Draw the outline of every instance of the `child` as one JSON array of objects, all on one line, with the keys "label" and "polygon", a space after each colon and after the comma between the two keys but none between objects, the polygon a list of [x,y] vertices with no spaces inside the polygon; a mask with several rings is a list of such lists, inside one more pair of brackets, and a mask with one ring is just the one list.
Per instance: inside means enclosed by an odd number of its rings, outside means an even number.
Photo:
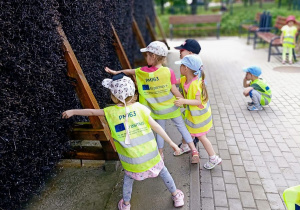
[{"label": "child", "polygon": [[123,189],[123,197],[119,202],[117,207],[121,210],[125,210],[130,209],[130,201],[132,192],[132,188],[134,180],[142,180],[160,175],[169,191],[171,192],[175,207],[179,207],[184,205],[184,196],[181,190],[178,190],[175,185],[174,181],[164,164],[158,151],[154,135],[151,128],[162,136],[165,140],[175,151],[180,152],[180,150],[177,145],[173,142],[165,132],[153,119],[150,115],[150,110],[146,108],[146,107],[135,101],[137,97],[135,94],[135,87],[133,82],[129,77],[125,76],[123,78],[104,79],[102,85],[111,90],[111,97],[116,105],[102,109],[78,109],[65,111],[62,115],[63,118],[68,118],[74,115],[89,116],[96,116],[105,115],[111,131],[120,160],[125,171]]},{"label": "child", "polygon": [[[127,75],[135,75],[139,94],[139,102],[148,107],[151,111],[151,117],[157,121],[160,126],[165,130],[165,124],[167,119],[171,119],[187,143],[181,146],[181,154],[189,152],[192,150],[192,156],[191,163],[199,163],[199,156],[192,139],[185,125],[181,115],[180,108],[174,105],[175,97],[182,97],[175,85],[176,79],[174,71],[162,65],[168,53],[168,49],[164,43],[159,41],[155,41],[150,43],[147,47],[140,50],[142,52],[146,52],[147,56],[146,58],[148,66],[135,69],[131,69],[116,71],[110,69],[106,67],[105,70],[109,73],[115,75],[121,72],[125,73]],[[163,150],[164,142],[161,136],[157,134],[157,142],[160,153],[163,157]]]},{"label": "child", "polygon": [[[175,49],[180,50],[180,59],[187,55],[196,54],[198,55],[200,53],[201,49],[201,47],[199,43],[194,39],[186,39],[184,43],[179,46],[175,47]],[[177,83],[179,86],[179,91],[183,96],[183,88],[180,83],[180,79],[177,79],[176,85]],[[200,140],[196,137],[193,141],[196,148],[196,146],[199,141]],[[182,143],[181,143],[177,146],[181,146]],[[184,143],[185,143],[184,139],[183,142]],[[179,76],[182,77],[182,75]]]},{"label": "child", "polygon": [[199,54],[201,50],[201,47],[199,43],[194,39],[186,39],[184,43],[179,46],[175,47],[175,49],[180,50],[180,59],[181,59],[185,56],[191,54]]},{"label": "child", "polygon": [[180,81],[184,89],[184,99],[178,97],[175,103],[178,106],[185,105],[186,109],[184,113],[184,120],[189,131],[192,137],[196,137],[200,140],[203,145],[209,156],[209,161],[203,165],[205,169],[211,169],[222,162],[222,159],[216,155],[211,143],[206,136],[212,126],[212,118],[210,105],[208,99],[208,95],[205,84],[204,80],[205,76],[203,69],[203,65],[201,60],[198,56],[194,55],[186,55],[181,61],[177,61],[176,64],[181,64],[180,68],[180,72],[183,76]]},{"label": "child", "polygon": [[284,25],[281,30],[282,32],[280,38],[280,42],[281,42],[283,47],[282,58],[282,64],[285,64],[286,58],[286,54],[288,51],[289,57],[289,64],[292,64],[293,62],[292,58],[293,52],[294,47],[295,49],[296,35],[298,30],[296,26],[293,25],[297,22],[296,21],[294,16],[288,16],[286,20],[286,24],[288,25]]},{"label": "child", "polygon": [[[261,74],[261,70],[260,67],[256,66],[251,66],[247,68],[246,68],[242,71],[246,72],[246,74],[243,81],[244,88],[245,88],[243,93],[246,97],[250,95],[250,96],[252,100],[253,101],[248,103],[248,110],[251,111],[255,111],[262,110],[264,105],[268,105],[271,101],[272,95],[271,91],[269,87],[262,79],[258,78]],[[250,84],[247,80],[251,80]]]}]

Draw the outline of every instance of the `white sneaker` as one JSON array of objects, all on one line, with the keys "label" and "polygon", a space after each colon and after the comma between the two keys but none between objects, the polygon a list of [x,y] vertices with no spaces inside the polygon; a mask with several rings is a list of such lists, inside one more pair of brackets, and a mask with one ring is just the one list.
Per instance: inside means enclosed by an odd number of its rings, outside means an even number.
[{"label": "white sneaker", "polygon": [[[175,151],[173,154],[175,156],[179,156],[185,153],[189,153],[191,150],[188,145],[189,144],[182,144],[178,147],[180,148],[180,153],[178,154],[177,155]],[[185,145],[187,146],[184,146]]]},{"label": "white sneaker", "polygon": [[210,157],[208,162],[204,164],[204,168],[209,169],[213,169],[216,165],[221,164],[222,160],[219,156],[216,155],[214,159],[210,159]]}]

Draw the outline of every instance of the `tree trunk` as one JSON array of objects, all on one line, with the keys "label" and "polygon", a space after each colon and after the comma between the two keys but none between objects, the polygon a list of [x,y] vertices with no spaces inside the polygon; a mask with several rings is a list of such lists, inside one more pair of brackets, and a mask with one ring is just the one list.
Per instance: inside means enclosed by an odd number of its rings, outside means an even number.
[{"label": "tree trunk", "polygon": [[208,2],[209,4],[208,0],[204,0],[204,7],[206,12],[208,9]]},{"label": "tree trunk", "polygon": [[191,14],[195,15],[196,13],[197,15],[197,0],[193,0],[191,4]]},{"label": "tree trunk", "polygon": [[263,0],[260,0],[259,3],[259,8],[261,8],[262,10]]},{"label": "tree trunk", "polygon": [[161,5],[161,14],[164,14],[164,0],[162,0],[160,1]]}]

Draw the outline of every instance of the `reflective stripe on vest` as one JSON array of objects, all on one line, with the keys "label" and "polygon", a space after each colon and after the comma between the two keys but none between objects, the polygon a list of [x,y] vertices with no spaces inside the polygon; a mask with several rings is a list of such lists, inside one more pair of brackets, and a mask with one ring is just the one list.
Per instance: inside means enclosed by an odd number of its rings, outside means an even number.
[{"label": "reflective stripe on vest", "polygon": [[151,116],[155,119],[169,119],[178,117],[181,115],[180,108],[174,105],[175,97],[171,91],[172,86],[171,81],[171,74],[169,68],[165,67],[161,67],[153,72],[145,72],[138,68],[135,72],[136,76],[139,95],[139,102],[148,107],[151,111]]},{"label": "reflective stripe on vest", "polygon": [[204,114],[209,111],[210,104],[211,103],[207,102],[207,105],[204,109],[200,110],[190,110],[190,105],[187,105],[187,110],[189,110],[192,116],[200,116]]},{"label": "reflective stripe on vest", "polygon": [[119,155],[120,160],[130,164],[141,164],[146,162],[154,158],[158,155],[158,150],[154,150],[154,151],[147,154],[143,156],[135,158],[129,158],[120,154]]},{"label": "reflective stripe on vest", "polygon": [[118,142],[120,144],[125,148],[128,148],[140,145],[152,140],[155,138],[153,133],[152,131],[147,134],[143,136],[135,137],[137,138],[130,139],[131,143],[129,145],[124,142],[117,141],[115,138],[114,141]]},{"label": "reflective stripe on vest", "polygon": [[[205,104],[201,104],[205,107],[202,109],[197,106],[186,105],[186,109],[183,114],[184,114],[184,121],[187,127],[187,128],[191,134],[196,134],[205,132],[209,131],[212,126],[212,120],[211,109],[209,101]],[[189,100],[195,100],[197,92],[200,91],[201,95],[199,96],[202,97],[201,86],[201,80],[202,79],[198,80],[197,79],[192,81],[190,85],[187,94],[184,90],[184,98],[188,99]],[[186,81],[186,77],[181,77],[181,83],[183,87]]]},{"label": "reflective stripe on vest", "polygon": [[153,110],[151,107],[147,106],[151,111],[153,113],[157,115],[162,115],[166,114],[171,113],[177,110],[179,108],[175,105],[172,106],[172,107],[162,110]]},{"label": "reflective stripe on vest", "polygon": [[145,99],[149,102],[147,103],[159,103],[164,102],[173,98],[175,96],[170,92],[168,95],[160,97],[152,98],[147,98]]},{"label": "reflective stripe on vest", "polygon": [[157,148],[157,144],[149,123],[147,119],[149,118],[150,112],[145,106],[139,103],[134,103],[134,104],[127,106],[128,120],[128,126],[130,138],[130,144],[125,144],[125,138],[126,134],[125,125],[125,107],[121,107],[115,106],[104,108],[104,112],[117,150],[121,163],[124,169],[131,172],[143,172],[148,170],[156,165],[161,159]]},{"label": "reflective stripe on vest", "polygon": [[[263,105],[268,105],[271,101],[272,96],[271,91],[268,85],[261,79],[256,79],[250,83],[250,87],[253,87],[261,96],[260,104]],[[268,91],[267,89],[268,87]]]},{"label": "reflective stripe on vest", "polygon": [[184,120],[186,124],[187,125],[192,128],[199,128],[203,127],[209,123],[210,123],[211,119],[212,121],[212,117],[210,114],[209,118],[208,118],[204,121],[198,124],[195,124],[190,121],[187,119]]}]

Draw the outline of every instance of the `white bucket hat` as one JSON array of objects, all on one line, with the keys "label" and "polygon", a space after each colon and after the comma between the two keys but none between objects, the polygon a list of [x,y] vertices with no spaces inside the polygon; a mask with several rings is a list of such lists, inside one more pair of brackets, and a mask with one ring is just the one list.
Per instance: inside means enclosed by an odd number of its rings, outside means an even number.
[{"label": "white bucket hat", "polygon": [[135,92],[135,86],[131,78],[127,77],[128,76],[124,76],[121,78],[116,80],[112,79],[105,79],[102,81],[102,85],[107,88],[110,89],[112,94],[118,99],[125,104],[125,99],[130,96],[134,96]]},{"label": "white bucket hat", "polygon": [[130,144],[130,140],[128,124],[128,112],[125,99],[130,96],[134,96],[135,92],[135,86],[133,81],[128,77],[121,73],[121,74],[114,75],[112,79],[105,79],[102,81],[102,85],[107,88],[111,90],[111,93],[118,99],[122,102],[124,103],[125,107],[125,129],[126,131],[125,144]]},{"label": "white bucket hat", "polygon": [[163,56],[167,56],[168,52],[168,49],[164,42],[158,41],[154,41],[152,42],[145,48],[141,48],[140,51],[143,52],[150,52],[157,55]]}]

